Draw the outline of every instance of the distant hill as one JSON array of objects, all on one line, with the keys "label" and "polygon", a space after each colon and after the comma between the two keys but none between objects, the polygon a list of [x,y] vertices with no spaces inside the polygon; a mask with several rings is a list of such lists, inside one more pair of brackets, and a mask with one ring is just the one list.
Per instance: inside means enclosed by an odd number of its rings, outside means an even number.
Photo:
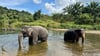
[{"label": "distant hill", "polygon": [[27,22],[33,21],[33,19],[31,18],[33,18],[31,13],[28,12],[23,10],[24,11],[20,11],[13,9],[9,9],[6,7],[4,7],[0,6],[0,20],[7,19],[11,20],[15,20]]}]

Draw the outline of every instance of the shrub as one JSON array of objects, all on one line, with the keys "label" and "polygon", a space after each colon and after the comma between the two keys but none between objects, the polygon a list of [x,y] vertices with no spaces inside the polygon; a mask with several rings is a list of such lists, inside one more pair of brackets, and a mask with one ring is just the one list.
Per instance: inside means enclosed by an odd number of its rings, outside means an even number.
[{"label": "shrub", "polygon": [[93,18],[92,20],[93,17],[91,15],[87,14],[82,14],[76,17],[75,18],[75,23],[78,24],[93,24]]}]

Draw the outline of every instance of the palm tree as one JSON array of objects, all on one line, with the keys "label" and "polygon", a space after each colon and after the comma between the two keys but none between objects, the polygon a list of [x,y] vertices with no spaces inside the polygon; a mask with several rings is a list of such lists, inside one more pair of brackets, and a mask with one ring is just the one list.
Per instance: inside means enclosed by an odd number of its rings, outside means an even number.
[{"label": "palm tree", "polygon": [[99,13],[100,15],[100,5],[99,7],[100,3],[93,1],[86,7],[85,6],[85,10],[88,14],[89,13],[93,16],[94,16],[93,20],[94,18],[93,23],[96,23],[96,15],[97,17]]},{"label": "palm tree", "polygon": [[75,2],[77,3],[70,5],[62,10],[64,10],[64,13],[68,12],[67,13],[72,15],[75,16],[81,14],[82,12],[83,5],[79,2]]}]

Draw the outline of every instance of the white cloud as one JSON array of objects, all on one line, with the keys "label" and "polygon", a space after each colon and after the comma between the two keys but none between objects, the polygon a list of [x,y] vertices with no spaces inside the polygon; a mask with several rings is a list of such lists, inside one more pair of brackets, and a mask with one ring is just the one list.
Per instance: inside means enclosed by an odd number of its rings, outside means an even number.
[{"label": "white cloud", "polygon": [[65,7],[76,2],[76,0],[55,0],[55,3],[57,7]]},{"label": "white cloud", "polygon": [[45,3],[45,6],[47,10],[48,8],[49,12],[56,12],[56,8],[54,6],[56,5],[52,3]]},{"label": "white cloud", "polygon": [[28,1],[29,0],[0,0],[0,5],[5,6],[13,6],[22,4]]},{"label": "white cloud", "polygon": [[100,2],[100,0],[79,0],[85,5],[86,5],[93,1],[98,2]]},{"label": "white cloud", "polygon": [[34,3],[39,4],[43,1],[40,0],[33,0]]},{"label": "white cloud", "polygon": [[76,0],[55,0],[55,3],[45,3],[45,6],[47,10],[51,13],[62,13],[63,12],[62,9],[67,6],[71,4],[76,3]]},{"label": "white cloud", "polygon": [[31,13],[34,13],[34,11],[29,9],[30,8],[25,8],[13,7],[6,7],[9,9],[13,9],[21,11],[25,10],[23,11],[27,11]]}]

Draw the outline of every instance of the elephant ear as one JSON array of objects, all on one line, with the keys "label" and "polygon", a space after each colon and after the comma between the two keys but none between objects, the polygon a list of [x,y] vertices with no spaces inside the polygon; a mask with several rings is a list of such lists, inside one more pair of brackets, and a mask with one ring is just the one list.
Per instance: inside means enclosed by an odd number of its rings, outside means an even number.
[{"label": "elephant ear", "polygon": [[32,28],[28,28],[27,32],[30,37],[33,31],[33,29]]}]

